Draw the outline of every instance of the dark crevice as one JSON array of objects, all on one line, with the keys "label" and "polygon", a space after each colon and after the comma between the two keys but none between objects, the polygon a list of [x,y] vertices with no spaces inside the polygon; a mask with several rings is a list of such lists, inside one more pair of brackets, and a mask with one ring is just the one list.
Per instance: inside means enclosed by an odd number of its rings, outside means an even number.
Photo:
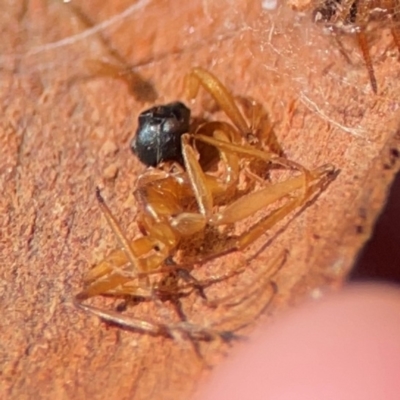
[{"label": "dark crevice", "polygon": [[349,276],[349,280],[354,281],[382,281],[396,283],[400,283],[400,172],[393,182],[387,202],[375,226],[373,234],[371,238],[360,252],[354,267]]}]

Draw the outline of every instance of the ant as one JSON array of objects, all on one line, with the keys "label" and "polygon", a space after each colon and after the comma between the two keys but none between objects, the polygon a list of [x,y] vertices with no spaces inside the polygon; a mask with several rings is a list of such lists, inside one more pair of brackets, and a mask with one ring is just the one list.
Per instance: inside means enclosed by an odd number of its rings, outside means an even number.
[{"label": "ant", "polygon": [[400,52],[400,31],[398,25],[400,21],[399,12],[400,1],[396,0],[376,0],[372,1],[352,0],[324,0],[319,6],[314,9],[313,16],[314,22],[320,23],[324,23],[331,33],[343,32],[355,34],[367,68],[372,89],[375,94],[377,93],[377,83],[373,66],[369,50],[369,46],[366,33],[369,22],[373,20],[386,20],[391,31],[395,43]]},{"label": "ant", "polygon": [[[181,315],[182,322],[169,324],[140,319],[86,305],[83,301],[97,295],[128,297],[141,301],[168,300],[174,303],[181,296],[186,296],[196,289],[209,305],[219,303],[208,300],[204,292],[205,286],[240,273],[240,269],[206,282],[199,282],[191,273],[193,266],[248,247],[267,231],[297,208],[304,206],[332,180],[336,168],[329,164],[310,170],[284,157],[270,126],[268,114],[258,102],[241,100],[248,107],[247,112],[241,112],[233,96],[213,74],[202,68],[194,68],[186,77],[185,84],[189,99],[194,99],[201,86],[209,93],[231,122],[217,121],[205,121],[191,124],[190,109],[180,102],[156,106],[140,114],[137,132],[131,144],[132,150],[144,164],[150,167],[139,177],[134,195],[139,205],[138,225],[142,235],[131,241],[126,238],[99,191],[96,192],[100,208],[119,241],[121,248],[114,251],[86,274],[84,288],[76,297],[76,305],[87,312],[94,314],[106,321],[131,329],[155,335],[160,334],[175,338],[183,334],[194,340],[233,339],[233,330],[223,331],[191,324]],[[239,235],[231,234],[233,225],[278,202],[279,205],[266,216]],[[290,178],[276,183],[266,182],[266,176],[274,168],[296,171]],[[269,278],[263,270],[263,275],[257,277],[258,284]],[[216,150],[217,158],[206,158],[210,150]],[[247,122],[245,116],[251,118],[251,123]],[[279,258],[273,264],[280,264]],[[257,182],[261,188],[255,189]]]}]

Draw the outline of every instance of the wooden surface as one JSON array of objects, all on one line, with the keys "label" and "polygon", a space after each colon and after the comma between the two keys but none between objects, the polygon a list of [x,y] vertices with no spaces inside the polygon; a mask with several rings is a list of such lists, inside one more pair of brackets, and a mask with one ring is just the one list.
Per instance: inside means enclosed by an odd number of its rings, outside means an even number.
[{"label": "wooden surface", "polygon": [[[210,293],[228,293],[244,285],[284,248],[290,250],[287,262],[275,278],[279,290],[267,314],[271,316],[306,297],[318,298],[333,288],[339,288],[352,265],[357,253],[370,234],[372,225],[385,200],[387,189],[399,167],[399,66],[389,33],[384,30],[380,39],[372,35],[372,51],[380,93],[373,96],[361,57],[351,38],[344,38],[344,46],[350,51],[351,65],[346,61],[331,38],[324,36],[307,18],[284,9],[266,12],[258,1],[196,1],[176,3],[170,0],[103,1],[82,1],[81,10],[93,24],[83,20],[66,4],[36,0],[28,2],[3,2],[1,15],[0,80],[1,88],[0,157],[0,308],[2,316],[0,327],[0,397],[6,399],[106,399],[185,399],[209,371],[194,353],[191,344],[119,330],[75,309],[70,300],[80,290],[84,273],[118,244],[97,208],[93,189],[98,185],[130,238],[138,233],[135,221],[136,206],[132,194],[138,173],[144,169],[130,153],[129,142],[135,129],[137,114],[152,102],[141,101],[151,92],[131,94],[123,81],[94,77],[85,63],[88,59],[112,59],[105,43],[111,44],[157,93],[157,103],[183,98],[182,76],[197,64],[214,72],[235,94],[253,97],[267,106],[287,156],[310,168],[329,162],[341,170],[337,178],[310,208],[294,218],[270,246],[262,247],[274,233],[268,231],[252,250],[229,258],[234,263],[253,257],[247,272]],[[191,320],[211,324],[221,319],[221,311],[206,309],[197,299],[188,299],[185,310]],[[220,362],[229,349],[218,342],[200,344],[205,359],[210,366]],[[228,262],[223,259],[198,272],[223,270]],[[136,316],[145,315],[153,310],[146,304],[133,310]],[[200,114],[210,103],[206,96],[194,109]]]}]

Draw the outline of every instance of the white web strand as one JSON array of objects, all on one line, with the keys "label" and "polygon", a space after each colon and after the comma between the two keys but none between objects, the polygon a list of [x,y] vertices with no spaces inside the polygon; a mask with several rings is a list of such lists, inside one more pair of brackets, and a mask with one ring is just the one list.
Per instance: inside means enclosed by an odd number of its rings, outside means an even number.
[{"label": "white web strand", "polygon": [[139,0],[138,2],[130,6],[120,13],[111,17],[96,25],[79,33],[57,41],[34,47],[26,53],[15,54],[9,55],[13,57],[25,57],[39,54],[40,53],[53,50],[72,45],[89,37],[97,34],[105,29],[123,22],[123,20],[130,16],[134,13],[148,6],[153,0]]}]

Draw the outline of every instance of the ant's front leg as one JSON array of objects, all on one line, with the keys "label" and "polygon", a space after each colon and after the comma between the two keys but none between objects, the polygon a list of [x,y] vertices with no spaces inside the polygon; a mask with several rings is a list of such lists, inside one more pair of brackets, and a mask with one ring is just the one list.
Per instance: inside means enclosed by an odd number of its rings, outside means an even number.
[{"label": "ant's front leg", "polygon": [[197,95],[200,85],[204,87],[205,90],[211,94],[219,106],[231,120],[241,133],[245,134],[249,132],[249,128],[242,114],[237,106],[233,97],[221,82],[211,73],[203,68],[197,67],[192,70],[185,78],[185,85],[188,99],[193,99]]},{"label": "ant's front leg", "polygon": [[[181,138],[182,142],[182,152],[185,165],[190,184],[196,199],[200,213],[204,218],[204,225],[210,219],[212,215],[215,196],[228,193],[231,189],[236,190],[239,173],[239,159],[238,155],[232,152],[228,152],[216,146],[220,153],[220,158],[223,162],[226,170],[225,179],[222,180],[206,174],[203,170],[199,162],[195,151],[191,143],[192,140],[196,140],[199,134],[190,135],[185,133]],[[209,134],[213,136],[213,140],[217,143],[228,143],[231,138],[223,124],[206,123],[199,131]],[[225,130],[214,128],[220,128],[224,126]]]}]

